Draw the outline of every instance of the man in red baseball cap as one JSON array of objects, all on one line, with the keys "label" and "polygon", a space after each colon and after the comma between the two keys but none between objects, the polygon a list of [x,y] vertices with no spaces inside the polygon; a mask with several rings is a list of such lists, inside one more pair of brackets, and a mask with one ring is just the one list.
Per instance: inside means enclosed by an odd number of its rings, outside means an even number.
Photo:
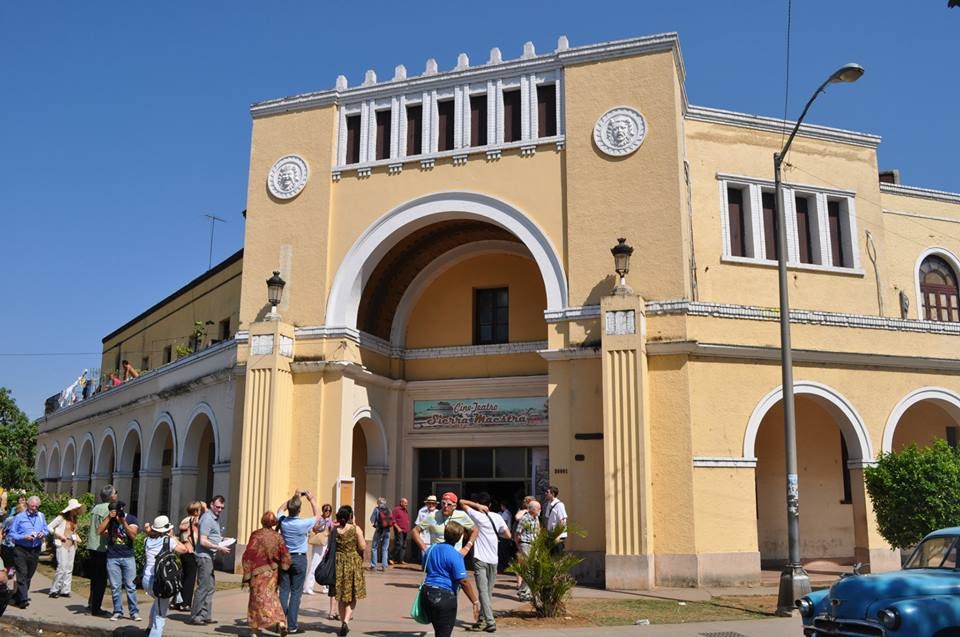
[{"label": "man in red baseball cap", "polygon": [[[457,508],[459,497],[453,492],[447,492],[442,495],[439,508],[429,514],[418,519],[417,528],[429,533],[430,545],[444,543],[444,529],[448,521],[455,521],[462,525],[466,531],[464,540],[455,545],[462,555],[466,555],[474,545],[478,529],[471,518],[463,511]],[[427,545],[421,537],[420,533],[415,533],[412,537],[422,552],[427,550]],[[473,570],[473,564],[466,564],[467,570]]]}]

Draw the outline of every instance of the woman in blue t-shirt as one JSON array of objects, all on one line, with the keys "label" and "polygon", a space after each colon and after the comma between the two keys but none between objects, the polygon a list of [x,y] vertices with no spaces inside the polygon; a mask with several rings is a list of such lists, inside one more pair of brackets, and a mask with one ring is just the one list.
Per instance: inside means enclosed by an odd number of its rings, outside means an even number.
[{"label": "woman in blue t-shirt", "polygon": [[421,602],[433,626],[436,637],[449,637],[453,630],[457,613],[457,588],[461,586],[473,605],[473,620],[477,621],[479,610],[479,599],[473,581],[467,577],[463,556],[454,546],[462,539],[464,528],[457,522],[450,521],[445,525],[444,534],[445,543],[432,545],[428,550],[425,557],[425,578],[421,591]]}]

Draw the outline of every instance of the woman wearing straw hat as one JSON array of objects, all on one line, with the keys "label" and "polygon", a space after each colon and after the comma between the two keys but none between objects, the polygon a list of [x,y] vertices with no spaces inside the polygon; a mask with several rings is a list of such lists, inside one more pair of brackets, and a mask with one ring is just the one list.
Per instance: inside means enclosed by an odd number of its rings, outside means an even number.
[{"label": "woman wearing straw hat", "polygon": [[[153,582],[156,560],[158,555],[164,548],[165,542],[169,542],[169,550],[179,554],[185,553],[188,549],[171,534],[173,527],[168,517],[164,515],[159,515],[153,521],[144,545],[145,561],[142,583],[142,588],[153,598]],[[147,630],[149,637],[161,637],[171,600],[170,598],[154,598],[155,601],[151,609]]]},{"label": "woman wearing straw hat", "polygon": [[49,597],[56,598],[61,596],[71,597],[72,574],[78,539],[76,532],[77,521],[83,510],[83,506],[77,499],[71,498],[67,505],[55,519],[50,523],[49,528],[53,536],[56,550],[57,568],[53,582],[50,588]]}]

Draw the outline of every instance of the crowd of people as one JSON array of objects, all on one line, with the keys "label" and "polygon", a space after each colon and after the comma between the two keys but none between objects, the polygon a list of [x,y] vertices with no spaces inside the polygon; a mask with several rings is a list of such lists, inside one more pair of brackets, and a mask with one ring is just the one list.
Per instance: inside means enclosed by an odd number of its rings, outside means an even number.
[{"label": "crowd of people", "polygon": [[[382,496],[369,517],[373,534],[368,568],[376,573],[405,562],[408,538],[417,549],[424,574],[419,600],[438,637],[451,634],[457,614],[457,591],[462,588],[473,606],[473,622],[467,631],[496,632],[492,600],[497,575],[517,551],[527,554],[542,524],[549,529],[566,524],[566,510],[553,485],[544,493],[544,511],[536,497],[527,496],[514,516],[505,506],[495,511],[487,492],[461,499],[453,492],[429,496],[413,517],[406,497],[391,509]],[[178,525],[163,514],[144,524],[129,511],[112,484],[101,489],[98,503],[92,508],[86,543],[90,589],[86,610],[92,615],[116,621],[124,618],[123,597],[127,603],[126,617],[135,622],[142,621],[135,586],[134,538],[145,533],[142,587],[153,599],[147,629],[150,637],[161,637],[169,608],[190,612],[189,625],[214,624],[215,556],[232,552],[233,538],[223,538],[224,496],[214,496],[209,503],[192,502]],[[274,510],[263,513],[260,528],[249,536],[241,561],[243,586],[249,587],[247,625],[256,636],[264,629],[275,629],[282,635],[305,632],[298,622],[302,595],[316,595],[315,588],[329,597],[328,619],[340,622],[339,635],[347,635],[358,601],[366,597],[364,557],[368,544],[350,506],[341,506],[334,515],[330,504],[319,507],[311,492],[298,489]],[[49,525],[40,509],[39,497],[20,500],[4,521],[0,594],[7,594],[7,579],[15,575],[16,583],[11,604],[22,609],[29,607],[31,583],[44,541],[50,536],[56,551],[57,570],[48,593],[51,598],[71,596],[72,574],[79,537],[77,526],[84,507],[74,498]],[[518,599],[529,599],[530,588],[518,577]],[[101,609],[109,581],[112,610]],[[554,550],[563,552],[565,533],[560,535]],[[0,508],[6,513],[5,493]],[[304,504],[309,505],[310,513],[304,516]]]}]

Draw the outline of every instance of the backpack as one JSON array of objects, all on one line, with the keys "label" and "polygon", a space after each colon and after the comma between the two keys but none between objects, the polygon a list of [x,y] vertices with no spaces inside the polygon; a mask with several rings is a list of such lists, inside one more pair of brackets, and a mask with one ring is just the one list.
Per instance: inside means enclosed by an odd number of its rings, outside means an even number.
[{"label": "backpack", "polygon": [[388,529],[393,526],[391,512],[387,509],[381,509],[380,507],[376,507],[373,512],[370,519],[373,529],[377,530]]},{"label": "backpack", "polygon": [[154,569],[153,586],[153,596],[159,599],[166,599],[175,597],[182,589],[181,569],[175,553],[169,547],[170,537],[165,537],[162,547],[156,558]]}]

